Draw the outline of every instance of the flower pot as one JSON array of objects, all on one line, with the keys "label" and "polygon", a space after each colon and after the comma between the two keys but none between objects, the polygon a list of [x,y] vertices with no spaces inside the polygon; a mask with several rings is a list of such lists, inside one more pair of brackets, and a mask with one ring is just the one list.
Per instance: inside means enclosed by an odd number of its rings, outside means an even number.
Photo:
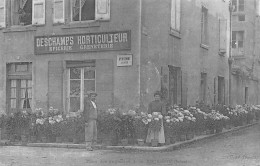
[{"label": "flower pot", "polygon": [[26,135],[21,135],[21,137],[22,145],[26,145],[28,140]]},{"label": "flower pot", "polygon": [[36,136],[31,136],[30,139],[31,142],[34,143],[35,143],[37,139],[36,140]]},{"label": "flower pot", "polygon": [[41,142],[43,143],[47,143],[47,137],[43,136],[41,138]]},{"label": "flower pot", "polygon": [[220,128],[218,128],[216,129],[216,133],[221,133],[223,129],[221,126]]},{"label": "flower pot", "polygon": [[172,138],[171,136],[170,143],[173,144],[177,142],[177,136],[173,136]]},{"label": "flower pot", "polygon": [[79,144],[79,139],[77,138],[73,138],[73,143],[75,144]]},{"label": "flower pot", "polygon": [[171,144],[171,138],[169,137],[168,136],[165,140],[165,144],[167,145]]},{"label": "flower pot", "polygon": [[58,137],[56,137],[56,143],[62,143],[62,137],[60,136]]},{"label": "flower pot", "polygon": [[157,147],[158,145],[158,139],[152,139],[151,142],[152,147]]},{"label": "flower pot", "polygon": [[186,139],[189,140],[193,139],[194,137],[194,133],[190,132],[186,134]]},{"label": "flower pot", "polygon": [[186,141],[186,135],[185,134],[181,134],[180,137],[180,141]]},{"label": "flower pot", "polygon": [[123,146],[127,146],[128,144],[128,139],[123,139],[122,138],[121,143]]},{"label": "flower pot", "polygon": [[144,144],[144,140],[142,139],[137,139],[138,144],[139,146],[143,146]]}]

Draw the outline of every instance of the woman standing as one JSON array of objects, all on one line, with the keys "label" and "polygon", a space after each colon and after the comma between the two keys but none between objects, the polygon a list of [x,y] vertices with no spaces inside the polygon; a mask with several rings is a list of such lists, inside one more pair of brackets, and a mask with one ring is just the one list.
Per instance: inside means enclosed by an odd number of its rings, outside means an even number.
[{"label": "woman standing", "polygon": [[[161,100],[161,93],[158,91],[157,90],[154,94],[154,98],[155,100],[150,103],[148,107],[148,114],[153,114],[154,112],[158,112],[160,114],[165,115],[166,113],[166,109],[164,104]],[[163,124],[163,120],[162,123],[160,130],[156,131],[152,130],[150,127],[148,130],[148,135],[147,133],[146,143],[151,143],[152,138],[153,139],[157,139],[159,144],[164,144],[165,142],[164,129]]]}]

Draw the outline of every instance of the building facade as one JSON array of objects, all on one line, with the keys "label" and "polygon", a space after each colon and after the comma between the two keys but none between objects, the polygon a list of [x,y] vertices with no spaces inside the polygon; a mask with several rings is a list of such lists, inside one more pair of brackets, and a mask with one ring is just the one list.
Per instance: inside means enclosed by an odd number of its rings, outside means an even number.
[{"label": "building facade", "polygon": [[259,55],[259,42],[258,38],[259,20],[258,14],[259,6],[259,0],[251,0],[247,1],[243,0],[233,0],[232,3],[233,8],[232,15],[232,56],[234,60],[232,67],[232,104],[258,104],[259,100],[259,61],[258,63]]},{"label": "building facade", "polygon": [[0,107],[2,111],[9,113],[17,110],[42,108],[47,110],[50,106],[66,112],[83,109],[87,91],[92,90],[98,92],[97,102],[100,108],[104,110],[110,107],[118,107],[122,110],[127,110],[136,106],[146,107],[153,98],[153,93],[157,90],[162,90],[163,100],[170,104],[193,105],[200,101],[209,105],[228,104],[228,69],[230,20],[229,19],[229,2],[222,0],[165,0],[161,1],[151,0],[133,0],[129,1],[107,0],[19,0],[15,1],[1,0],[0,7],[0,40],[1,72],[3,74],[0,80]]}]

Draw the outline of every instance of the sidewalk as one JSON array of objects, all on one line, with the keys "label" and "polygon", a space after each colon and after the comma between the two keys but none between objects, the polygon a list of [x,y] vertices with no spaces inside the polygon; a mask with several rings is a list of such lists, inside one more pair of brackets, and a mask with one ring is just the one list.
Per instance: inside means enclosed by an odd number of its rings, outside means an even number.
[{"label": "sidewalk", "polygon": [[[254,122],[254,123],[243,126],[235,127],[231,129],[228,130],[224,129],[223,132],[216,134],[207,135],[195,136],[194,139],[189,140],[181,142],[178,142],[174,144],[166,145],[160,147],[140,146],[135,145],[127,146],[112,146],[98,145],[94,146],[94,149],[98,149],[117,150],[129,150],[134,151],[132,150],[143,151],[169,151],[173,150],[178,149],[191,144],[197,142],[205,140],[222,135],[223,135],[237,131],[253,126],[258,124],[258,122]],[[83,144],[54,143],[29,143],[25,145],[20,144],[22,143],[17,143],[13,144],[6,140],[1,140],[0,142],[0,146],[18,146],[37,147],[42,147],[61,148],[70,148],[81,149],[85,149],[85,145]]]}]

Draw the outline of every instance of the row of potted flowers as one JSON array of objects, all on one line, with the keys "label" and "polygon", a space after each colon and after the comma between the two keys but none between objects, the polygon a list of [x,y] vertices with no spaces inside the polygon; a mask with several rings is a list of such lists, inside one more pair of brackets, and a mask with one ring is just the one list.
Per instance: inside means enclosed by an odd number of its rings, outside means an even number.
[{"label": "row of potted flowers", "polygon": [[[129,143],[133,144],[138,142],[140,145],[144,145],[148,127],[154,130],[159,130],[163,124],[165,133],[166,143],[173,143],[177,141],[182,141],[193,138],[195,134],[198,135],[205,133],[214,133],[221,132],[224,127],[229,129],[233,126],[239,126],[251,123],[254,119],[258,120],[260,113],[260,106],[242,106],[238,105],[234,108],[223,106],[220,108],[211,108],[206,109],[198,107],[190,107],[186,109],[176,106],[169,106],[166,116],[156,112],[152,114],[148,114],[137,109],[123,112],[115,108],[110,108],[106,111],[102,111],[98,116],[98,120],[97,124],[99,140],[103,143],[116,145],[121,144],[125,145]],[[2,116],[0,119],[0,127],[4,130],[7,135],[6,137],[12,141],[16,139],[26,142],[28,139],[32,142],[40,141],[45,142],[49,141],[52,142],[71,141],[75,143],[84,142],[84,120],[81,115],[81,112],[71,112],[66,115],[51,107],[48,111],[45,111],[38,109],[33,112],[18,112],[9,116]]]}]

